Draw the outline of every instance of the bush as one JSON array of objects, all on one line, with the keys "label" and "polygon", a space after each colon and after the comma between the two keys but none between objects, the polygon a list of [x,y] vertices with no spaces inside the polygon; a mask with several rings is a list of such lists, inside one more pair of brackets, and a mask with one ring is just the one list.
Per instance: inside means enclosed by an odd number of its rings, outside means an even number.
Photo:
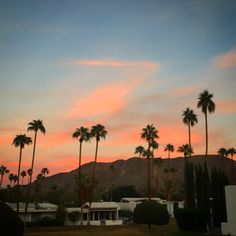
[{"label": "bush", "polygon": [[145,224],[152,225],[150,224],[160,225],[164,225],[169,223],[169,215],[167,210],[165,206],[157,203],[154,201],[146,201],[142,203],[136,206],[136,207],[134,210],[134,222],[140,224]]},{"label": "bush", "polygon": [[209,214],[205,210],[199,209],[186,208],[184,209],[178,208],[180,209],[176,209],[174,213],[178,226],[181,230],[200,231],[206,231],[207,222],[209,218]]},{"label": "bush", "polygon": [[56,224],[57,226],[61,226],[64,225],[65,217],[66,216],[65,207],[63,205],[59,205],[57,209],[56,216]]},{"label": "bush", "polygon": [[21,236],[22,236],[24,232],[24,224],[23,222],[14,210],[11,208],[5,203],[1,201],[0,202],[0,231],[1,235]]},{"label": "bush", "polygon": [[52,218],[48,217],[43,217],[40,221],[40,225],[43,226],[55,226],[56,224],[56,220]]}]

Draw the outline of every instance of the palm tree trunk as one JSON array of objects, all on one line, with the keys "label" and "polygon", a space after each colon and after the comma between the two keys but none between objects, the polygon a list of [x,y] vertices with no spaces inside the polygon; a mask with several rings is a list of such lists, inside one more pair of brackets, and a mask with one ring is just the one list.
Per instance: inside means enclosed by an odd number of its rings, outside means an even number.
[{"label": "palm tree trunk", "polygon": [[[20,173],[21,162],[22,154],[22,148],[20,145],[20,153],[18,167],[18,173],[17,184],[17,188],[19,188]],[[19,201],[17,198],[17,214],[19,211]]]},{"label": "palm tree trunk", "polygon": [[208,152],[208,129],[207,114],[207,110],[205,113],[205,125],[206,131],[205,129],[206,135],[206,144],[205,157],[205,161],[206,163]]},{"label": "palm tree trunk", "polygon": [[169,199],[169,180],[170,182],[169,178],[169,174],[170,170],[169,166],[170,156],[170,151],[168,151],[168,155],[167,166],[167,171],[168,169],[167,176],[167,202]]},{"label": "palm tree trunk", "polygon": [[83,192],[82,188],[81,175],[81,168],[82,152],[82,142],[80,142],[79,155],[79,165],[78,169],[79,181],[79,202],[81,209],[82,220],[81,221],[81,225],[83,225]]},{"label": "palm tree trunk", "polygon": [[150,201],[151,197],[151,185],[150,170],[151,169],[150,162],[150,158],[148,155],[147,160],[147,178],[148,192],[148,198]]},{"label": "palm tree trunk", "polygon": [[0,186],[0,190],[1,189],[3,178],[3,174],[1,174]]},{"label": "palm tree trunk", "polygon": [[91,190],[89,196],[90,194],[89,199],[89,210],[88,221],[88,225],[90,225],[91,208],[92,199],[93,195],[95,180],[95,176],[96,166],[97,161],[98,145],[98,141],[96,141],[95,159],[94,165],[93,168],[92,177]]},{"label": "palm tree trunk", "polygon": [[35,155],[36,146],[37,136],[37,129],[35,132],[34,138],[33,153],[31,167],[32,172],[30,176],[29,184],[27,194],[26,200],[25,211],[25,220],[26,218],[27,213],[28,209],[28,205],[30,200],[31,187],[33,172],[34,163]]}]

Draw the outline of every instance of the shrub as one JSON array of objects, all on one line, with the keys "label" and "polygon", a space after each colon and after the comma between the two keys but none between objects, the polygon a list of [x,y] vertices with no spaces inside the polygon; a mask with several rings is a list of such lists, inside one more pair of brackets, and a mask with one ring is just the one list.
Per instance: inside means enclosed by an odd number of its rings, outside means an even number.
[{"label": "shrub", "polygon": [[169,223],[169,215],[167,210],[166,207],[153,201],[146,201],[142,203],[136,206],[136,207],[134,210],[134,222],[140,224],[145,224],[152,225],[150,224],[160,225],[164,225]]},{"label": "shrub", "polygon": [[56,220],[52,218],[48,217],[43,217],[40,221],[40,225],[43,226],[55,226],[56,224]]},{"label": "shrub", "polygon": [[24,231],[24,224],[23,222],[14,210],[11,208],[5,203],[1,201],[0,202],[0,234],[2,235],[21,236],[23,235]]},{"label": "shrub", "polygon": [[63,205],[59,205],[57,209],[56,216],[56,224],[57,226],[61,226],[64,225],[65,217],[66,216],[65,207]]},{"label": "shrub", "polygon": [[181,230],[200,231],[206,231],[207,222],[209,218],[209,214],[205,210],[199,209],[186,208],[184,209],[178,208],[180,209],[176,209],[174,213],[178,226]]}]

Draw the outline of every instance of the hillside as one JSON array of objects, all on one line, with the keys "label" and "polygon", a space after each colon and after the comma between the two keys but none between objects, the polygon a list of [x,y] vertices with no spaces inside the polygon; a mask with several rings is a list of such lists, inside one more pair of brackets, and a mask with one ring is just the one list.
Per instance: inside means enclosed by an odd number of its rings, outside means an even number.
[{"label": "hillside", "polygon": [[[118,160],[114,162],[108,163],[97,163],[96,172],[96,179],[98,183],[98,188],[101,189],[106,190],[113,185],[115,186],[124,185],[134,185],[139,192],[144,192],[146,188],[146,182],[147,170],[146,159],[143,159],[134,157],[126,160]],[[228,158],[220,157],[216,155],[211,155],[207,157],[207,162],[209,169],[215,166],[224,170],[228,175],[230,183],[236,184],[236,176],[232,169],[236,170],[236,162]],[[55,185],[59,187],[63,187],[67,185],[73,186],[75,182],[75,178],[78,173],[78,168],[70,172],[64,173],[60,173],[46,178],[42,180],[42,184],[44,187],[44,189],[48,189]],[[177,169],[177,173],[169,175],[177,191],[183,184],[183,179],[184,157],[179,157],[170,159],[170,168],[173,167]],[[164,169],[167,168],[168,159],[163,159],[163,163],[160,169],[158,178],[158,169],[157,165],[152,165],[152,169],[153,189],[155,189],[158,180],[159,178],[159,184],[158,182],[159,189],[162,189],[164,181],[166,178],[166,173],[164,173]],[[86,175],[91,175],[91,171],[93,166],[93,162],[85,164],[81,168],[82,172],[88,174]],[[195,164],[199,164],[204,162],[204,156],[196,155],[191,158]],[[113,165],[113,171],[110,169],[111,165]]]}]

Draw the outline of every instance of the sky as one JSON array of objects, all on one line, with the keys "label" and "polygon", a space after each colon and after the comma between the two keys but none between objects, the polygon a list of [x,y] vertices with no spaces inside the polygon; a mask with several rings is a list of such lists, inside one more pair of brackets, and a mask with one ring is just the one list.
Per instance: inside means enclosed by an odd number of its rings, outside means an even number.
[{"label": "sky", "polygon": [[[0,123],[0,165],[6,165],[11,172],[16,173],[20,149],[12,146],[12,141],[17,134],[25,134],[33,138],[33,132],[27,132],[27,124],[34,119],[41,119],[46,129],[46,135],[39,133],[35,161],[35,173],[39,172],[43,167],[47,167],[51,174],[69,171],[78,167],[78,156],[79,144],[77,140],[72,138],[72,133],[81,126],[88,127],[98,124],[104,125],[108,133],[107,138],[99,143],[98,161],[109,162],[120,159],[127,159],[134,156],[135,146],[147,144],[140,138],[140,134],[145,125],[152,124],[157,128],[159,136],[159,148],[154,155],[166,158],[167,154],[163,149],[169,142],[175,146],[175,151],[170,157],[182,156],[176,151],[178,147],[188,142],[188,128],[182,121],[182,113],[188,106],[198,115],[198,124],[192,128],[192,144],[195,154],[205,154],[205,130],[204,115],[197,106],[198,96],[205,88],[214,95],[213,100],[216,105],[215,113],[209,115],[209,154],[216,154],[220,147],[236,147],[236,16],[236,1],[232,0],[223,1],[215,0],[181,0],[177,1],[163,0],[100,0],[96,1],[88,0],[14,1],[0,0],[0,106],[1,110]],[[83,164],[94,160],[95,140],[83,144]],[[33,144],[24,148],[21,169],[29,169],[31,161]]]}]

